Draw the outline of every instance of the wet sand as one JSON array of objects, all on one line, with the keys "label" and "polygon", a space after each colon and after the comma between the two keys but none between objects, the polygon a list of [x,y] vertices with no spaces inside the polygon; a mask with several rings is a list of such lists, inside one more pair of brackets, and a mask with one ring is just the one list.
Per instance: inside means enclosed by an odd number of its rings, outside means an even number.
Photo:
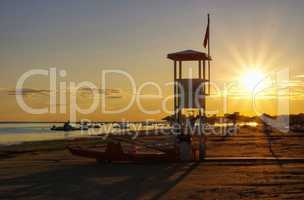
[{"label": "wet sand", "polygon": [[[212,136],[208,137],[207,148],[207,158],[205,162],[195,163],[149,164],[98,164],[93,160],[73,156],[67,151],[62,149],[62,145],[52,149],[42,148],[36,151],[32,149],[26,153],[17,153],[10,157],[3,157],[0,161],[0,199],[226,199],[304,199],[304,161],[300,159],[304,157],[304,134],[298,133],[289,134],[273,133],[271,149],[270,152],[267,137],[256,128],[242,128],[238,135],[229,137]],[[258,161],[252,158],[277,158],[267,161],[262,159]],[[288,158],[289,162],[275,159]]]}]

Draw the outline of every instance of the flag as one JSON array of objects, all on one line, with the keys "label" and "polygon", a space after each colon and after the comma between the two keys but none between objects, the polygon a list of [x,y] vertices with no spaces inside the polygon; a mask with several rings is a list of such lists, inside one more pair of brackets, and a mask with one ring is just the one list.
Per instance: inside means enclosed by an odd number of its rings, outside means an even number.
[{"label": "flag", "polygon": [[203,44],[204,48],[206,48],[209,42],[209,19],[208,21],[208,25],[207,26],[205,35]]}]

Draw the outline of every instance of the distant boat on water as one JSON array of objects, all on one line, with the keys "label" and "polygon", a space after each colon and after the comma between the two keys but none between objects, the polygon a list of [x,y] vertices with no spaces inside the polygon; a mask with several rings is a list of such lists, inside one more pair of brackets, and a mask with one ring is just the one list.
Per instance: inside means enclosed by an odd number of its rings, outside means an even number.
[{"label": "distant boat on water", "polygon": [[52,126],[51,129],[53,131],[75,131],[84,130],[88,130],[88,127],[86,126],[74,127],[71,125],[70,124],[69,120],[68,122],[65,122],[63,126]]}]

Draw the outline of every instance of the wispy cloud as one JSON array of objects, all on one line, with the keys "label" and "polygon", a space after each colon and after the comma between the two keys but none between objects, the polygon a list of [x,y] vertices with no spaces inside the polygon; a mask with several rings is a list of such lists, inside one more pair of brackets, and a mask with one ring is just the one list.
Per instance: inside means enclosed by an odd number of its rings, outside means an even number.
[{"label": "wispy cloud", "polygon": [[97,92],[100,94],[104,94],[108,95],[115,94],[119,94],[121,93],[121,89],[101,89],[97,88],[99,89],[84,88],[80,88],[79,91],[82,92],[90,92],[88,93]]},{"label": "wispy cloud", "polygon": [[[52,90],[44,89],[27,88],[17,89],[10,89],[0,88],[0,92],[4,93],[11,96],[22,95],[27,97],[40,96],[49,96],[51,91]],[[88,98],[93,97],[93,93],[96,92],[99,94],[103,94],[107,97],[105,98],[111,98],[115,99],[122,98],[122,93],[120,89],[95,89],[93,90],[89,88],[81,88],[77,91],[77,95],[82,96],[80,97]],[[65,92],[67,93],[72,92],[68,88]],[[57,96],[60,91],[57,90]]]},{"label": "wispy cloud", "polygon": [[98,94],[105,95],[106,98],[117,99],[123,98],[122,97],[122,93],[120,89],[96,89],[86,88],[82,88],[78,90],[80,96],[86,98],[94,98],[94,93],[97,92]]},{"label": "wispy cloud", "polygon": [[6,91],[8,95],[22,95],[26,96],[31,95],[42,95],[46,96],[49,95],[50,90],[42,89],[37,89],[27,88],[22,88],[24,89],[7,90]]}]

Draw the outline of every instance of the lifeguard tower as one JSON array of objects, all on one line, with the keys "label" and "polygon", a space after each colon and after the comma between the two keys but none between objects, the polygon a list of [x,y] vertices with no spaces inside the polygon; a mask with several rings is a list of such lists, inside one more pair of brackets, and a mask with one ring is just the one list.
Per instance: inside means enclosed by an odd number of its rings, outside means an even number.
[{"label": "lifeguard tower", "polygon": [[[203,115],[205,119],[206,111],[206,98],[210,93],[210,64],[211,58],[207,53],[191,50],[182,51],[168,54],[166,58],[173,60],[174,64],[174,114],[175,122],[182,126],[182,111],[185,109],[194,109],[198,111],[199,123],[199,132],[201,135],[202,119]],[[183,78],[183,62],[198,62],[198,73],[196,77],[190,78]]]}]

